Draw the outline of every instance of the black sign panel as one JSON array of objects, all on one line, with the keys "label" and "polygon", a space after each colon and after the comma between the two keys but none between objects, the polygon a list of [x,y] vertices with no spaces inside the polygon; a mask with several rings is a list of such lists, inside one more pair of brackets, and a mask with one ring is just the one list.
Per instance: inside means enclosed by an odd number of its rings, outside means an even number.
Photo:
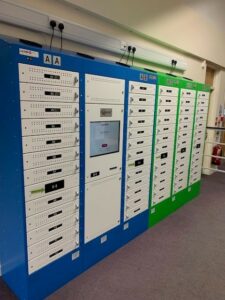
[{"label": "black sign panel", "polygon": [[47,124],[46,127],[46,129],[53,128],[61,128],[61,124]]},{"label": "black sign panel", "polygon": [[48,96],[60,96],[60,92],[46,91],[45,90],[45,95]]},{"label": "black sign panel", "polygon": [[100,175],[100,172],[99,171],[91,173],[91,177],[95,177]]},{"label": "black sign panel", "polygon": [[44,74],[44,78],[51,79],[55,79],[59,80],[60,78],[60,76],[58,75],[48,74]]},{"label": "black sign panel", "polygon": [[59,139],[57,140],[52,140],[46,141],[46,144],[55,144],[63,142]]},{"label": "black sign panel", "polygon": [[161,159],[164,159],[168,157],[168,153],[166,152],[167,153],[162,153],[161,155]]},{"label": "black sign panel", "polygon": [[138,166],[145,164],[144,163],[144,159],[138,159],[140,160],[136,160],[135,163],[135,167]]},{"label": "black sign panel", "polygon": [[45,112],[59,112],[62,110],[59,108],[47,108],[46,107]]},{"label": "black sign panel", "polygon": [[60,154],[57,155],[47,156],[47,160],[56,159],[60,158],[63,156]]},{"label": "black sign panel", "polygon": [[56,190],[63,189],[65,185],[64,180],[60,180],[60,181],[53,182],[45,185],[45,193],[48,193]]}]

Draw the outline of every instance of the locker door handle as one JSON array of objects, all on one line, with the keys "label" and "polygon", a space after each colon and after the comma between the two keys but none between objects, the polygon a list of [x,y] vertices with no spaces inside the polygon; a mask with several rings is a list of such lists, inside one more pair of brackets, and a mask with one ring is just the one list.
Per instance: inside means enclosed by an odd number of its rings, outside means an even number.
[{"label": "locker door handle", "polygon": [[61,249],[49,255],[49,258],[51,258],[60,253],[63,252],[63,249]]},{"label": "locker door handle", "polygon": [[48,218],[51,218],[60,214],[62,214],[63,211],[61,210],[59,211],[58,211],[49,215],[48,214]]},{"label": "locker door handle", "polygon": [[64,199],[61,197],[59,197],[48,201],[48,204],[57,203],[55,202],[61,201]]},{"label": "locker door handle", "polygon": [[51,245],[63,239],[63,238],[61,235],[60,237],[53,240],[49,242],[49,245]]},{"label": "locker door handle", "polygon": [[50,232],[61,227],[62,227],[63,224],[61,223],[57,225],[48,229],[49,233]]},{"label": "locker door handle", "polygon": [[74,84],[75,86],[78,81],[78,78],[76,76],[74,79]]}]

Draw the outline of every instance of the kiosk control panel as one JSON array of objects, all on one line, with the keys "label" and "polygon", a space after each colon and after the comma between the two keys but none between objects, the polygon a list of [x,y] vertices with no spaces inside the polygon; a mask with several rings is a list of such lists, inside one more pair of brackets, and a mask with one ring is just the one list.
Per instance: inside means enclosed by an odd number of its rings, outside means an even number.
[{"label": "kiosk control panel", "polygon": [[86,86],[85,88],[86,96],[85,101],[86,105],[85,116],[85,205],[85,242],[88,242],[99,236],[120,224],[121,196],[121,189],[123,138],[124,99],[125,95],[125,81],[115,78],[86,74],[85,79]]}]

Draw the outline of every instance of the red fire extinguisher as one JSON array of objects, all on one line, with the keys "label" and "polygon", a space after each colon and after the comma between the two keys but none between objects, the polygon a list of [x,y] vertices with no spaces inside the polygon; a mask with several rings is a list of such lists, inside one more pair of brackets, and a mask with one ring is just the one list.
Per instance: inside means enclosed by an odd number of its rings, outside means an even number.
[{"label": "red fire extinguisher", "polygon": [[[219,145],[215,145],[213,148],[213,150],[212,155],[217,156],[222,156],[222,147]],[[212,157],[212,164],[217,165],[217,166],[221,165],[221,160],[220,158]]]}]

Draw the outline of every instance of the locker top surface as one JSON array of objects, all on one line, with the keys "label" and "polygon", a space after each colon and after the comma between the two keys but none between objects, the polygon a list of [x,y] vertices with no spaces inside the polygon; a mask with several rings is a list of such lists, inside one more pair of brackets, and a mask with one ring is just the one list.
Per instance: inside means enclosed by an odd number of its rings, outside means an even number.
[{"label": "locker top surface", "polygon": [[164,85],[174,87],[178,87],[186,89],[207,91],[209,92],[211,89],[211,87],[209,85],[195,81],[192,80],[187,78],[178,76],[171,74],[159,72],[145,68],[138,68],[136,69],[141,69],[150,73],[157,74],[158,80],[158,84],[160,85]]},{"label": "locker top surface", "polygon": [[197,86],[198,91],[210,92],[211,90],[211,86],[206,84],[200,83],[198,83]]}]

